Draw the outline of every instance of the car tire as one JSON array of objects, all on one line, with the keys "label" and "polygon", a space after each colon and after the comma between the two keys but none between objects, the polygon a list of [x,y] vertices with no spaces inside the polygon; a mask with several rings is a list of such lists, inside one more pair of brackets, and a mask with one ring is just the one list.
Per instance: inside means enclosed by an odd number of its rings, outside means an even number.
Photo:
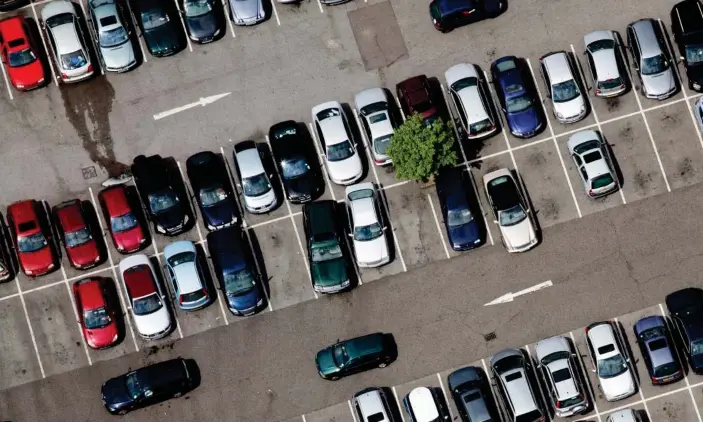
[{"label": "car tire", "polygon": [[129,412],[125,409],[123,409],[119,411],[115,414],[120,415],[125,415]]},{"label": "car tire", "polygon": [[173,396],[173,398],[177,398],[181,397],[183,393],[181,392],[176,392]]},{"label": "car tire", "polygon": [[384,368],[388,365],[387,362],[381,362],[378,366],[378,368]]},{"label": "car tire", "polygon": [[328,378],[328,380],[335,381],[340,379],[340,377],[338,376],[332,376]]}]

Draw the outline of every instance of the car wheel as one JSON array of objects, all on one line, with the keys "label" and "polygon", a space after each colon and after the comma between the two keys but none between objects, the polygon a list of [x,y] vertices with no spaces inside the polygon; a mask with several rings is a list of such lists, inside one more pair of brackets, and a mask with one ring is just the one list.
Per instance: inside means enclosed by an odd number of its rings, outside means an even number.
[{"label": "car wheel", "polygon": [[334,381],[338,380],[341,378],[338,376],[332,376],[328,378],[329,380]]},{"label": "car wheel", "polygon": [[387,366],[387,362],[382,362],[377,366],[380,368],[385,368]]},{"label": "car wheel", "polygon": [[118,411],[117,414],[120,415],[126,415],[128,413],[126,409],[121,409],[123,410]]},{"label": "car wheel", "polygon": [[173,397],[176,398],[181,397],[183,393],[182,392],[178,392],[174,394]]}]

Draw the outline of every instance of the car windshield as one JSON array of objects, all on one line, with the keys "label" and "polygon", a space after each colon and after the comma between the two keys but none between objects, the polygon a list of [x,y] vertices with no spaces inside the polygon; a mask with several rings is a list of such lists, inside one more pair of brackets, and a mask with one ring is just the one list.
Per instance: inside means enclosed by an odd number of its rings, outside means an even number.
[{"label": "car windshield", "polygon": [[168,258],[167,263],[172,267],[176,267],[183,264],[188,263],[194,263],[196,256],[192,251],[187,251],[185,252],[181,252],[174,255]]},{"label": "car windshield", "polygon": [[282,173],[284,179],[293,179],[301,176],[307,173],[310,169],[310,168],[306,161],[300,157],[285,161],[281,162]]},{"label": "car windshield", "polygon": [[467,208],[466,209],[454,210],[449,210],[447,214],[447,225],[450,227],[459,227],[467,224],[473,220],[472,212]]},{"label": "car windshield", "polygon": [[66,233],[65,237],[66,247],[71,248],[81,245],[91,240],[92,238],[91,234],[88,228],[84,226],[84,228],[74,231]]},{"label": "car windshield", "polygon": [[487,119],[474,123],[469,126],[469,132],[472,134],[476,134],[491,129],[493,125],[490,119],[487,118]]},{"label": "car windshield", "polygon": [[160,298],[157,293],[153,293],[153,294],[143,297],[134,300],[133,307],[133,312],[137,315],[147,315],[157,311],[162,307],[162,303]]},{"label": "car windshield", "polygon": [[229,296],[240,296],[252,290],[255,285],[254,276],[247,268],[237,271],[224,273],[223,279],[226,293]]},{"label": "car windshield", "polygon": [[539,410],[534,410],[530,412],[525,414],[517,415],[515,418],[515,422],[532,422],[540,420],[543,416]]},{"label": "car windshield", "polygon": [[614,377],[621,374],[626,371],[627,365],[622,355],[619,354],[599,361],[598,366],[598,375],[603,378],[609,378]]},{"label": "car windshield", "polygon": [[579,91],[576,82],[573,80],[569,80],[553,85],[553,101],[558,103],[571,101],[579,95]]},{"label": "car windshield", "polygon": [[73,24],[74,20],[73,14],[69,13],[62,13],[57,15],[56,15],[49,18],[45,20],[46,25],[50,28],[54,28],[54,27],[66,24]]},{"label": "car windshield", "polygon": [[33,62],[37,59],[31,48],[26,48],[22,50],[10,52],[8,55],[8,62],[10,67],[20,67],[29,64]]},{"label": "car windshield", "polygon": [[125,381],[127,389],[128,394],[133,400],[137,400],[142,394],[142,389],[139,383],[138,377],[136,372],[132,372],[127,375]]},{"label": "car windshield", "polygon": [[511,226],[519,223],[524,220],[527,216],[521,205],[518,204],[506,210],[502,210],[499,214],[500,225],[505,227],[506,226]]},{"label": "car windshield", "polygon": [[265,194],[269,192],[272,188],[265,174],[262,173],[257,175],[249,177],[243,179],[243,190],[245,196],[254,197],[260,196]]},{"label": "car windshield", "polygon": [[199,194],[201,205],[204,207],[210,207],[215,205],[227,199],[227,194],[225,190],[221,187],[208,187],[200,190],[200,194]]},{"label": "car windshield", "polygon": [[691,355],[695,356],[702,355],[703,355],[703,340],[696,340],[691,343]]},{"label": "car windshield", "polygon": [[605,174],[597,177],[592,180],[592,188],[595,189],[599,189],[611,185],[614,181],[611,175],[609,174]]},{"label": "car windshield", "polygon": [[386,135],[377,138],[373,140],[373,144],[374,150],[377,154],[382,155],[387,155],[386,151],[390,144],[392,135]]},{"label": "car windshield", "polygon": [[347,139],[345,141],[335,144],[327,146],[327,160],[332,162],[344,160],[354,155],[354,152],[350,143]]},{"label": "car windshield", "polygon": [[210,1],[206,0],[196,0],[194,1],[186,1],[184,4],[184,12],[186,17],[196,17],[204,15],[212,11],[213,10]]},{"label": "car windshield", "polygon": [[62,69],[69,70],[73,70],[81,68],[87,64],[87,60],[82,50],[78,50],[73,52],[61,55],[60,57],[61,65]]},{"label": "car windshield", "polygon": [[377,238],[382,235],[383,231],[381,225],[377,222],[366,226],[359,226],[354,228],[354,240],[359,241],[369,241]]},{"label": "car windshield", "polygon": [[153,10],[146,11],[141,14],[141,18],[143,27],[145,31],[154,30],[168,23],[169,21],[169,17],[164,11],[156,9],[151,9]]},{"label": "car windshield", "polygon": [[137,226],[138,222],[134,214],[128,211],[126,214],[116,217],[111,218],[111,226],[113,233],[118,233],[127,231]]},{"label": "car windshield", "polygon": [[526,110],[532,106],[533,102],[532,98],[526,94],[524,94],[519,96],[507,99],[506,103],[507,113],[517,113]]},{"label": "car windshield", "polygon": [[604,89],[604,90],[617,88],[623,85],[622,79],[620,77],[616,77],[616,78],[609,79],[605,81],[599,81],[598,84],[598,88],[600,89]]},{"label": "car windshield", "polygon": [[639,338],[644,341],[649,341],[649,340],[658,338],[664,336],[664,332],[662,328],[663,327],[656,327],[645,330],[644,332],[640,333]]},{"label": "car windshield", "polygon": [[703,60],[703,45],[697,44],[692,45],[688,45],[685,47],[686,61],[689,65],[693,65],[700,64]]},{"label": "car windshield", "polygon": [[24,253],[28,253],[37,251],[48,245],[47,241],[42,233],[38,233],[28,236],[20,237],[18,240],[18,247],[20,252]]},{"label": "car windshield", "polygon": [[107,48],[117,46],[122,44],[128,41],[128,36],[127,32],[124,27],[120,26],[109,30],[104,30],[99,33],[99,43],[101,47]]},{"label": "car windshield", "polygon": [[615,45],[613,40],[607,39],[601,39],[588,44],[587,49],[592,53],[602,50],[609,49],[614,49]]},{"label": "car windshield", "polygon": [[569,359],[570,355],[568,352],[564,351],[560,351],[558,352],[550,353],[550,354],[546,356],[541,360],[541,364],[544,365],[548,365],[553,362],[566,359]]},{"label": "car windshield", "polygon": [[581,403],[585,400],[579,395],[576,395],[576,396],[562,400],[560,400],[556,403],[558,403],[557,407],[560,408],[567,408]]},{"label": "car windshield", "polygon": [[667,69],[669,65],[664,56],[662,54],[652,57],[644,58],[642,61],[642,67],[641,71],[642,75],[653,75],[661,73]]},{"label": "car windshield", "polygon": [[105,307],[100,307],[102,308],[87,310],[85,311],[83,316],[85,327],[88,329],[96,329],[104,327],[111,323],[111,319],[107,310]]},{"label": "car windshield", "polygon": [[157,193],[148,195],[148,199],[150,208],[153,213],[156,214],[162,213],[177,205],[179,200],[173,191],[169,190],[165,190]]},{"label": "car windshield", "polygon": [[321,121],[326,119],[329,118],[336,117],[341,115],[341,113],[340,109],[336,108],[330,108],[322,111],[316,114],[317,119]]},{"label": "car windshield", "polygon": [[336,240],[329,240],[327,241],[314,243],[311,248],[312,261],[317,263],[318,262],[323,262],[340,258],[343,256],[341,248]]},{"label": "car windshield", "polygon": [[457,92],[460,90],[468,87],[477,86],[478,81],[477,78],[471,77],[467,78],[460,79],[460,80],[453,83],[450,88],[454,91]]},{"label": "car windshield", "polygon": [[350,358],[349,357],[343,345],[335,345],[333,353],[335,364],[340,368],[346,365]]},{"label": "car windshield", "polygon": [[675,362],[671,362],[655,367],[653,376],[658,377],[668,376],[673,374],[678,371],[678,366]]}]

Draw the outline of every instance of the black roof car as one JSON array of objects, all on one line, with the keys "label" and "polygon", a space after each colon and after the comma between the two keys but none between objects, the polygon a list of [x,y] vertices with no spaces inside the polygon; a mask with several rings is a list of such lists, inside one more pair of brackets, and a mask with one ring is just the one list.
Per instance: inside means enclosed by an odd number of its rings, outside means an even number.
[{"label": "black roof car", "polygon": [[703,374],[703,290],[696,288],[686,288],[673,292],[666,296],[666,304],[674,325],[675,330],[679,335],[684,351],[686,357],[692,370],[698,374]]},{"label": "black roof car", "polygon": [[215,230],[235,224],[239,221],[240,217],[236,200],[225,164],[221,156],[209,151],[203,151],[190,156],[186,161],[186,171],[195,197],[208,230]]},{"label": "black roof car", "polygon": [[496,210],[507,210],[517,205],[521,204],[521,197],[517,187],[512,178],[503,176],[505,177],[499,177],[490,181],[487,189],[493,205]]},{"label": "black roof car", "polygon": [[463,422],[488,421],[497,420],[495,403],[490,391],[490,387],[486,375],[482,369],[475,367],[466,367],[455,371],[448,375],[447,380],[451,394]]},{"label": "black roof car", "polygon": [[112,414],[123,415],[132,410],[170,399],[179,397],[195,387],[194,374],[194,369],[189,361],[181,358],[177,358],[142,367],[106,381],[101,388],[101,393],[104,406]]},{"label": "black roof car", "polygon": [[180,234],[188,230],[195,220],[189,205],[189,199],[185,193],[183,181],[173,175],[166,162],[160,155],[148,156],[140,155],[135,158],[131,168],[136,185],[147,213],[148,218],[152,221],[155,231],[164,235],[173,236]]},{"label": "black roof car", "polygon": [[457,27],[480,21],[489,18],[494,18],[501,14],[504,10],[506,5],[503,0],[434,0],[430,2],[430,15],[436,29],[444,33],[448,32]]},{"label": "black roof car", "polygon": [[685,0],[674,5],[671,11],[671,26],[672,34],[679,51],[679,55],[684,65],[688,79],[690,88],[699,92],[703,90],[703,7],[698,0]]},{"label": "black roof car", "polygon": [[275,162],[282,180],[286,195],[291,202],[298,204],[314,200],[324,191],[324,181],[321,176],[319,164],[313,143],[307,130],[303,130],[304,126],[294,121],[284,121],[271,126],[269,133],[269,138]]}]

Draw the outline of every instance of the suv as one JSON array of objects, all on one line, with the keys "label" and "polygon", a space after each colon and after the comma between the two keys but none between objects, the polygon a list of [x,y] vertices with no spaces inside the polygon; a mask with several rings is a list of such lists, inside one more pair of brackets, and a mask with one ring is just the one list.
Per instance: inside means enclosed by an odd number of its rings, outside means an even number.
[{"label": "suv", "polygon": [[396,85],[396,91],[401,110],[405,118],[409,118],[414,114],[420,114],[424,123],[430,127],[439,117],[439,111],[432,94],[432,90],[427,75],[420,75],[404,80]]},{"label": "suv", "polygon": [[441,420],[449,420],[448,410],[443,406],[444,400],[439,398],[438,389],[425,387],[417,387],[405,396],[403,400],[403,404],[406,411],[410,418],[410,422],[438,422]]},{"label": "suv", "polygon": [[494,18],[501,14],[505,8],[505,3],[501,0],[433,0],[430,4],[429,9],[431,18],[435,28],[443,33],[449,32],[455,28],[489,18]]},{"label": "suv", "polygon": [[392,335],[384,333],[374,333],[363,336],[341,341],[338,340],[335,344],[326,347],[318,352],[315,359],[316,366],[319,374],[324,380],[337,380],[342,377],[377,367],[384,368],[397,358],[397,347]]},{"label": "suv", "polygon": [[275,208],[279,202],[271,181],[273,174],[267,174],[262,159],[257,143],[253,141],[244,141],[237,143],[234,147],[233,156],[236,166],[237,175],[241,185],[238,185],[242,192],[244,199],[244,205],[247,211],[253,214],[260,214],[269,212]]},{"label": "suv", "polygon": [[500,420],[496,415],[495,404],[492,397],[490,387],[483,370],[476,367],[465,367],[451,373],[447,378],[449,388],[460,416],[463,422],[488,422]]},{"label": "suv", "polygon": [[516,349],[505,349],[490,358],[490,366],[496,381],[497,387],[502,397],[508,420],[515,422],[545,422],[545,417],[539,407],[529,381],[527,372],[531,367],[520,350]]},{"label": "suv", "polygon": [[167,236],[174,236],[185,232],[189,227],[188,222],[192,223],[194,219],[189,206],[189,202],[182,189],[183,180],[177,180],[168,169],[166,161],[160,155],[155,155],[148,157],[141,155],[135,158],[131,167],[132,173],[143,203],[147,211],[147,215],[154,225],[154,231]]},{"label": "suv", "polygon": [[585,329],[589,354],[600,384],[599,388],[607,401],[616,401],[630,396],[636,392],[636,386],[631,366],[618,329],[610,321],[592,323]]},{"label": "suv", "polygon": [[552,100],[553,111],[555,116],[560,123],[565,124],[577,122],[585,118],[587,111],[586,103],[579,86],[579,82],[575,72],[573,70],[570,59],[566,52],[562,51],[556,51],[540,57],[540,73],[548,90],[547,96]]},{"label": "suv", "polygon": [[335,210],[336,202],[331,200],[326,200],[304,204],[302,211],[308,257],[313,287],[316,292],[325,293],[334,293],[342,291],[350,286],[350,281],[347,270],[347,258],[345,252],[346,247],[341,238]]},{"label": "suv", "polygon": [[643,19],[632,23],[627,26],[628,47],[633,57],[633,63],[639,75],[643,94],[648,98],[663,100],[673,95],[677,89],[675,77],[664,36],[658,22],[652,19]]},{"label": "suv", "polygon": [[355,394],[352,401],[360,422],[394,422],[393,414],[389,405],[388,399],[382,388],[376,387],[370,387]]},{"label": "suv", "polygon": [[671,28],[673,37],[678,47],[680,58],[684,65],[688,79],[689,88],[699,92],[703,90],[703,9],[699,0],[686,0],[674,5],[671,11]]},{"label": "suv", "polygon": [[541,376],[547,387],[547,394],[557,416],[562,417],[572,416],[588,410],[588,401],[585,395],[585,391],[578,377],[578,366],[574,359],[575,355],[571,350],[570,344],[566,338],[560,336],[556,336],[539,341],[535,346],[535,351]]},{"label": "suv", "polygon": [[497,132],[496,120],[492,113],[490,94],[486,92],[483,79],[479,74],[475,65],[464,63],[460,63],[448,69],[445,73],[445,78],[451,100],[459,115],[459,121],[464,134],[469,139],[480,139],[491,135]]},{"label": "suv", "polygon": [[703,374],[703,290],[696,288],[687,288],[673,292],[666,296],[666,305],[674,325],[674,329],[680,338],[684,353],[693,372],[699,374]]}]

